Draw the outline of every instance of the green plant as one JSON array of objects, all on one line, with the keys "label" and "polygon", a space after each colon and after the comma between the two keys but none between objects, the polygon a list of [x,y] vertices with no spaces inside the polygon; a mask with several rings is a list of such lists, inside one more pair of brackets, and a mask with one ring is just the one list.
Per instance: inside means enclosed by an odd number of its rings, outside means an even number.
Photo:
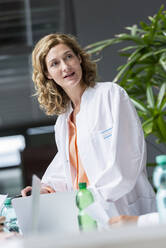
[{"label": "green plant", "polygon": [[100,41],[86,47],[87,51],[92,54],[99,54],[104,49],[114,44],[121,43],[127,43],[127,46],[120,50],[119,52],[121,56],[125,56],[127,59],[126,63],[117,68],[118,72],[114,80],[113,81],[119,83],[128,93],[137,109],[142,121],[142,126],[146,137],[147,135],[154,134],[157,138],[156,142],[162,142],[166,144],[166,11],[163,10],[164,6],[161,7],[157,14],[152,17],[149,17],[149,23],[140,22],[139,28],[136,24],[131,27],[127,27],[128,33],[116,34],[114,38]]}]

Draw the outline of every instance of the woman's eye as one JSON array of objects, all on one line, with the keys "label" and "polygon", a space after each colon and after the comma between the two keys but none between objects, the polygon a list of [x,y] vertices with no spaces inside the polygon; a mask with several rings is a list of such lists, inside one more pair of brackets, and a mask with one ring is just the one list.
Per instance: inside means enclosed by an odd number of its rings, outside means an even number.
[{"label": "woman's eye", "polygon": [[72,58],[72,54],[68,54],[67,57],[68,59]]},{"label": "woman's eye", "polygon": [[52,64],[52,66],[57,66],[58,62],[54,61]]}]

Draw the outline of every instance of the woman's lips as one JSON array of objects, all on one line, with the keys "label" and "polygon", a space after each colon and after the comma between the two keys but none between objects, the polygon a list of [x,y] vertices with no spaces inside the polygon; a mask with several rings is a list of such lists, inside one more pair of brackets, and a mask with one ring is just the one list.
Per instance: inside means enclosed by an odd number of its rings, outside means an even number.
[{"label": "woman's lips", "polygon": [[75,73],[76,72],[73,72],[69,74],[64,77],[64,78],[68,78],[73,76]]}]

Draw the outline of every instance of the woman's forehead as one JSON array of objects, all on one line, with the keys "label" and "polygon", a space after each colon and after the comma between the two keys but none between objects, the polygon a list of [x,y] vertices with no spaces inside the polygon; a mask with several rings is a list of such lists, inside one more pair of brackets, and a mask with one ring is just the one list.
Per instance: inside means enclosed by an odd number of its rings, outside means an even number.
[{"label": "woman's forehead", "polygon": [[65,44],[58,44],[56,45],[50,49],[46,57],[46,60],[49,61],[51,61],[49,60],[53,58],[51,57],[58,58],[69,52],[73,51],[70,47]]}]

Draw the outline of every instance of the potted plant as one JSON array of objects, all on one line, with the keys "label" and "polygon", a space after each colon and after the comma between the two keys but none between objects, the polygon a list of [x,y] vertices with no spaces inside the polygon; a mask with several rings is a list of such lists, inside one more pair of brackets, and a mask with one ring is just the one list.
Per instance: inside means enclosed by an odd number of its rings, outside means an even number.
[{"label": "potted plant", "polygon": [[[91,54],[97,54],[111,45],[119,43],[125,44],[124,48],[120,50],[120,55],[126,57],[126,63],[118,68],[118,73],[113,81],[118,83],[127,91],[133,102],[137,110],[142,122],[142,126],[146,137],[151,134],[155,135],[156,138],[156,142],[166,144],[166,11],[163,10],[164,6],[161,7],[157,14],[152,17],[149,17],[149,23],[140,22],[139,28],[136,24],[131,27],[127,27],[127,33],[118,34],[113,38],[97,42],[86,47],[87,51]],[[126,40],[128,44],[126,45]]]}]

